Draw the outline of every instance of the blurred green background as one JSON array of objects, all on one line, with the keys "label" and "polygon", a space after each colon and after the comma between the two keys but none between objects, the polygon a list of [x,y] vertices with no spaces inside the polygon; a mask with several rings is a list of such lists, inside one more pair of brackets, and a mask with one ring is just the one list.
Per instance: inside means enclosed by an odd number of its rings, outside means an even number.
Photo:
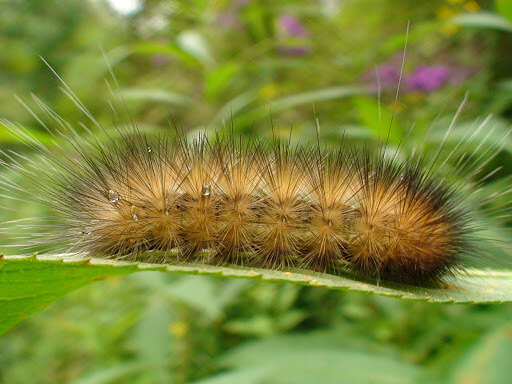
[{"label": "blurred green background", "polygon": [[[237,135],[269,137],[274,133],[287,136],[293,127],[292,141],[316,141],[315,116],[321,121],[320,140],[334,146],[342,137],[356,142],[386,139],[391,116],[395,117],[388,144],[406,154],[414,147],[437,148],[466,91],[470,99],[448,144],[454,147],[461,138],[469,136],[487,114],[495,115],[492,121],[473,142],[479,154],[490,148],[500,153],[490,166],[503,168],[484,185],[490,193],[510,185],[512,140],[504,137],[512,120],[512,1],[438,0],[323,0],[311,1],[227,0],[210,1],[134,0],[0,0],[0,116],[18,122],[51,147],[50,137],[15,99],[16,93],[29,103],[32,91],[80,130],[80,122],[92,125],[60,89],[60,83],[38,56],[45,57],[104,126],[134,122],[147,132],[172,132],[176,126],[191,134],[233,129]],[[442,383],[473,384],[512,383],[512,305],[437,305],[290,285],[147,272],[97,283],[69,295],[0,338],[0,383],[216,383]],[[0,133],[0,147],[32,154],[2,126]],[[408,21],[410,28],[400,99],[394,103]],[[29,204],[19,208],[18,216],[36,216],[42,208]],[[115,117],[108,103],[111,98],[122,99]],[[108,62],[117,78],[118,85],[110,78]]]}]

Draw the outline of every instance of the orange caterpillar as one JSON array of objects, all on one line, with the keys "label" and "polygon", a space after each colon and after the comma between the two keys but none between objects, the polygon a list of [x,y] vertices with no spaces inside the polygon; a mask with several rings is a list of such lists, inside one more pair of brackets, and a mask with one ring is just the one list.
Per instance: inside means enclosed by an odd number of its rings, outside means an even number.
[{"label": "orange caterpillar", "polygon": [[[397,150],[391,156],[383,149],[357,148],[342,142],[335,150],[325,150],[319,146],[295,146],[274,140],[245,142],[234,136],[188,140],[181,133],[174,139],[144,135],[135,128],[128,132],[105,129],[98,123],[63,80],[54,71],[67,95],[106,139],[100,141],[90,129],[81,123],[89,138],[78,135],[73,126],[35,96],[34,101],[56,127],[50,129],[45,120],[20,100],[22,104],[51,135],[58,139],[50,149],[20,126],[3,119],[0,123],[39,154],[36,159],[11,151],[0,151],[0,163],[7,171],[0,175],[0,189],[6,211],[16,204],[34,201],[55,214],[41,219],[23,218],[19,221],[4,224],[4,233],[15,232],[14,246],[29,251],[87,252],[96,257],[163,263],[182,262],[247,265],[268,268],[302,268],[337,274],[353,273],[363,277],[418,284],[437,283],[444,274],[464,269],[475,260],[482,261],[492,251],[477,233],[482,229],[473,218],[494,199],[506,199],[511,191],[478,194],[483,181],[497,170],[485,174],[484,167],[501,151],[482,149],[482,142],[472,152],[465,148],[486,126],[488,119],[444,155],[444,142],[427,162],[421,154],[402,159]],[[454,183],[449,173],[458,173],[469,181],[476,176],[480,181],[466,184]],[[446,141],[461,110],[462,104],[445,134]],[[510,265],[510,258],[499,262]],[[443,167],[452,162],[455,168]]]},{"label": "orange caterpillar", "polygon": [[[181,137],[175,140],[151,137],[136,132],[98,143],[82,142],[77,138],[68,138],[75,149],[50,152],[44,148],[42,160],[22,165],[13,155],[5,164],[32,179],[37,194],[59,214],[59,218],[45,237],[46,241],[34,240],[35,246],[63,244],[78,252],[87,251],[94,256],[165,263],[176,261],[248,265],[269,268],[297,267],[332,273],[351,271],[366,277],[420,284],[437,281],[443,273],[461,267],[461,256],[473,250],[469,211],[459,201],[456,191],[423,169],[420,161],[410,159],[404,162],[385,158],[381,152],[343,147],[325,152],[319,148],[293,147],[289,144],[256,142],[244,143],[234,137],[218,138],[212,143],[203,137],[191,142]],[[16,185],[3,183],[4,188],[16,193]]]}]

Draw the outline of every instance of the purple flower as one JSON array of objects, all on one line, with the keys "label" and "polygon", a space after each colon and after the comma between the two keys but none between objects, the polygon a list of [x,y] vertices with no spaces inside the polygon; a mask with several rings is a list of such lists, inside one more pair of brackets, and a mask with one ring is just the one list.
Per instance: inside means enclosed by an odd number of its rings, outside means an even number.
[{"label": "purple flower", "polygon": [[286,46],[288,47],[283,47],[279,48],[279,53],[283,55],[290,56],[303,56],[308,55],[312,52],[311,51],[308,47],[300,46]]},{"label": "purple flower", "polygon": [[446,85],[450,80],[452,73],[453,73],[451,68],[443,65],[437,65],[435,66],[419,66],[407,79],[407,89],[411,91],[415,91],[432,92]]},{"label": "purple flower", "polygon": [[308,31],[300,21],[300,20],[293,16],[289,15],[282,15],[279,19],[279,23],[284,33],[289,36],[300,37],[304,37],[308,35]]},{"label": "purple flower", "polygon": [[239,18],[237,13],[233,11],[227,11],[218,15],[216,22],[220,27],[228,29],[237,29],[242,28],[242,24]]},{"label": "purple flower", "polygon": [[[404,74],[402,79],[403,89],[409,92],[423,92],[427,93],[435,91],[448,84],[455,85],[460,85],[469,77],[477,72],[474,68],[470,68],[456,65],[438,65],[420,65],[410,74]],[[363,75],[362,79],[365,83],[370,85],[371,89],[376,92],[382,90],[396,89],[400,76],[401,58],[398,60],[392,59],[372,70],[367,70]]]},{"label": "purple flower", "polygon": [[389,63],[384,63],[374,69],[366,71],[363,75],[362,79],[365,83],[369,84],[372,89],[376,92],[380,90],[385,90],[391,88],[396,87],[398,83],[400,75],[400,65],[397,65]]},{"label": "purple flower", "polygon": [[309,34],[307,30],[297,17],[289,15],[283,15],[279,17],[280,34],[277,39],[281,41],[278,45],[278,51],[281,55],[294,56],[303,56],[311,54],[311,50],[308,46],[307,38]]},{"label": "purple flower", "polygon": [[376,68],[375,73],[376,80],[381,87],[384,88],[393,87],[397,85],[400,77],[400,69],[394,65],[386,64],[380,66]]}]

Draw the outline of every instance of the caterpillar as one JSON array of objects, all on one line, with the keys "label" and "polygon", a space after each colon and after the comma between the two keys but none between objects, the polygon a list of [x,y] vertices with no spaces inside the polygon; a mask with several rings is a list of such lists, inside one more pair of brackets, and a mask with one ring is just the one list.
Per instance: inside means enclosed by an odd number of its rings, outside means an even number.
[{"label": "caterpillar", "polygon": [[[159,263],[184,262],[245,265],[275,269],[300,268],[335,274],[349,273],[365,278],[420,285],[439,283],[444,275],[464,270],[469,260],[486,258],[486,247],[477,234],[481,229],[474,222],[474,214],[498,195],[480,197],[477,189],[493,170],[470,187],[479,198],[468,199],[463,184],[448,177],[445,166],[449,161],[457,166],[450,171],[471,177],[479,174],[499,151],[468,152],[462,145],[486,127],[487,119],[443,158],[441,147],[433,157],[419,152],[400,159],[398,150],[390,154],[382,147],[356,146],[347,141],[334,148],[325,148],[321,145],[293,145],[287,140],[244,140],[234,134],[201,135],[191,139],[177,130],[175,137],[148,135],[134,127],[127,130],[103,128],[70,90],[66,88],[69,96],[105,137],[101,138],[83,123],[83,136],[68,122],[35,96],[35,103],[56,125],[52,128],[27,105],[23,104],[53,137],[64,138],[65,144],[44,145],[22,127],[6,120],[1,123],[39,154],[35,159],[13,151],[2,151],[1,166],[6,169],[0,183],[4,201],[15,202],[37,201],[55,213],[40,224],[22,221],[14,223],[30,235],[15,238],[27,250],[82,252],[98,257]],[[22,176],[31,186],[28,191],[11,174]]]}]

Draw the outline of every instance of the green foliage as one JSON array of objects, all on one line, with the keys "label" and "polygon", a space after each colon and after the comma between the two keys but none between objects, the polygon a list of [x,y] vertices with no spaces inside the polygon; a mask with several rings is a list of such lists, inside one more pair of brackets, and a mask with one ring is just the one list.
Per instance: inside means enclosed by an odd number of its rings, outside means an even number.
[{"label": "green foliage", "polygon": [[[382,282],[362,282],[346,277],[303,271],[282,271],[236,267],[227,267],[192,264],[175,265],[135,264],[113,261],[95,260],[71,258],[47,256],[40,258],[34,256],[25,258],[20,257],[4,258],[0,263],[0,290],[3,294],[0,300],[0,333],[4,332],[17,323],[35,313],[66,294],[85,285],[111,276],[122,275],[142,270],[162,270],[172,272],[255,279],[266,281],[286,282],[332,289],[344,289],[392,297],[433,302],[472,303],[505,302],[512,301],[512,273],[487,271],[471,270],[463,276],[447,279],[444,287],[427,288],[396,284],[386,284]],[[184,280],[165,291],[169,298],[187,302],[190,306],[203,312],[211,319],[221,317],[224,303],[229,303],[245,284],[236,281],[226,285],[222,291],[216,293],[207,280]],[[273,333],[281,327],[295,326],[304,318],[300,312],[289,312],[286,317],[277,318],[269,322],[264,318],[254,317],[249,327],[254,329],[250,332],[263,335]],[[225,326],[236,332],[243,332],[248,324],[231,322]],[[157,336],[148,350],[149,355],[159,349]],[[158,317],[147,314],[150,321]],[[143,351],[145,341],[140,344]],[[150,322],[147,327],[154,329]]]},{"label": "green foliage", "polygon": [[496,0],[496,7],[499,13],[510,21],[512,21],[512,4],[510,1],[504,0]]},{"label": "green foliage", "polygon": [[[32,90],[82,134],[80,123],[85,123],[94,135],[102,135],[59,89],[58,81],[39,58],[40,54],[60,73],[96,118],[105,127],[135,123],[144,131],[173,135],[173,125],[189,133],[206,130],[210,134],[227,129],[249,137],[282,136],[300,142],[316,142],[316,116],[320,122],[320,141],[334,147],[342,138],[354,143],[386,139],[405,156],[418,147],[435,154],[466,91],[470,99],[446,144],[448,151],[470,136],[489,112],[495,117],[465,145],[477,157],[500,152],[486,169],[501,169],[479,188],[497,198],[475,224],[485,229],[485,236],[500,239],[490,252],[498,262],[510,256],[510,229],[496,224],[496,217],[506,213],[492,211],[507,198],[500,193],[509,189],[512,149],[509,131],[512,106],[510,27],[510,1],[438,0],[423,2],[408,0],[331,0],[312,3],[304,0],[142,1],[140,10],[130,15],[117,14],[104,0],[9,0],[0,2],[0,117],[17,121],[46,146],[59,145],[13,97],[16,93],[32,107]],[[196,275],[193,267],[173,266],[169,269],[186,273],[138,272],[138,267],[45,262],[33,259],[0,262],[0,330],[26,319],[0,337],[0,383],[220,383],[369,383],[509,383],[511,304],[485,304],[481,302],[510,300],[509,275],[475,271],[452,282],[456,288],[418,290],[410,287],[377,285],[342,277],[249,270],[242,268],[201,267],[202,272],[255,278],[223,279]],[[412,90],[404,80],[399,99],[395,104],[395,83],[387,86],[381,75],[381,92],[378,96],[371,77],[382,64],[400,67],[407,22],[411,21],[404,72],[407,79],[421,66],[450,65],[459,76],[433,91]],[[49,215],[45,208],[29,202],[15,206],[3,200],[0,215],[3,229],[14,219]],[[0,132],[1,151],[16,150],[35,162],[38,156],[3,128]],[[295,17],[308,32],[302,36],[289,36],[280,21],[283,14]],[[0,244],[19,242],[21,233],[1,230]],[[426,304],[425,299],[433,301],[478,301],[478,305]],[[111,96],[117,100],[115,119],[108,103]],[[31,188],[22,178],[12,176],[23,188]],[[445,175],[450,180],[459,180],[455,172]],[[395,294],[416,300],[396,300]],[[109,65],[119,85],[109,75]]]},{"label": "green foliage", "polygon": [[75,264],[63,264],[59,262],[57,267],[56,263],[39,262],[36,258],[32,257],[27,259],[13,259],[12,262],[0,261],[1,308],[0,333],[3,333],[15,324],[47,306],[54,301],[60,298],[69,292],[88,284],[96,280],[100,280],[109,276],[129,273],[134,271],[134,268],[121,268],[117,270],[93,266],[84,269],[83,263]]},{"label": "green foliage", "polygon": [[354,100],[356,110],[361,122],[363,126],[370,130],[375,137],[376,138],[384,142],[388,141],[391,144],[398,145],[403,135],[402,130],[394,119],[393,114],[386,108],[382,108],[376,100],[365,97],[359,97]]},{"label": "green foliage", "polygon": [[461,15],[456,18],[454,22],[462,26],[472,27],[477,28],[489,28],[506,31],[507,32],[512,32],[512,23],[505,18],[493,13],[479,13],[477,14],[471,14]]},{"label": "green foliage", "polygon": [[512,334],[512,330],[510,324],[501,326],[485,335],[479,343],[469,350],[467,354],[455,368],[453,378],[451,382],[455,384],[464,383],[470,381],[475,384],[484,383],[494,384],[509,383],[512,379],[512,374],[508,366],[510,361],[508,357],[512,352],[512,347],[510,341]]},{"label": "green foliage", "polygon": [[[310,383],[312,377],[322,377],[323,383],[339,383],[341,378],[351,383],[366,383],[374,381],[381,383],[409,383],[418,381],[421,371],[412,365],[402,361],[390,351],[389,355],[379,355],[361,351],[356,348],[347,347],[344,341],[342,332],[331,331],[323,333],[282,336],[271,339],[248,343],[231,351],[221,360],[223,364],[240,372],[247,372],[253,374],[255,366],[265,373],[265,382],[274,383]],[[370,372],[361,370],[361,367],[372,367]],[[270,360],[267,356],[274,356]]]}]

